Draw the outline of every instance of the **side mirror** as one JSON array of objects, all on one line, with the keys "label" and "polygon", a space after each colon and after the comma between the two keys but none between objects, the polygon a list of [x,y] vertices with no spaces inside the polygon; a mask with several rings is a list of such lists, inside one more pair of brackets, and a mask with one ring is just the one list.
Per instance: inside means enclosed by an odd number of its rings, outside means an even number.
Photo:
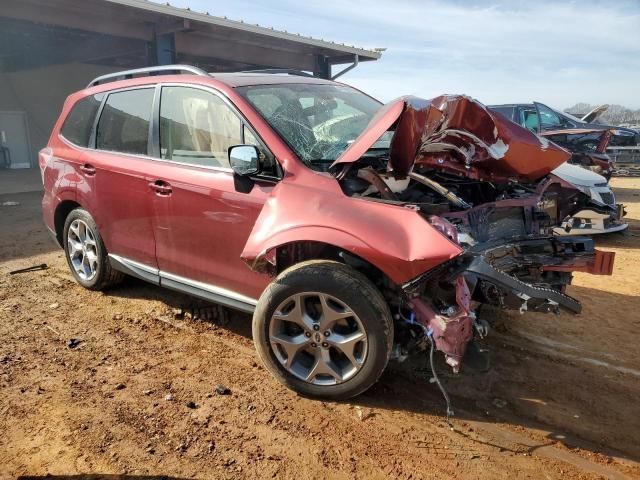
[{"label": "side mirror", "polygon": [[247,177],[259,173],[260,169],[259,158],[260,160],[260,153],[257,147],[252,145],[236,145],[229,147],[228,151],[229,163],[235,174],[242,177]]}]

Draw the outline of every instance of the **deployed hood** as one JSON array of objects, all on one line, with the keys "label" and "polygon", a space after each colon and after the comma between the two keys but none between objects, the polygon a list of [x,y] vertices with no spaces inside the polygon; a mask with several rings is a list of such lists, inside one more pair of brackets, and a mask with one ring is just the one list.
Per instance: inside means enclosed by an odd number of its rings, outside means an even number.
[{"label": "deployed hood", "polygon": [[429,100],[412,97],[402,97],[383,106],[356,140],[338,158],[333,165],[346,164],[357,161],[376,141],[386,131],[395,126],[389,152],[389,166],[395,177],[405,177],[415,164],[446,171],[456,172],[472,178],[499,181],[509,180],[532,181],[541,178],[570,158],[571,154],[562,148],[540,137],[499,115],[493,113],[480,103],[468,97],[459,95],[445,95]]},{"label": "deployed hood", "polygon": [[549,139],[554,142],[566,148],[573,153],[587,152],[591,152],[590,140],[597,140],[598,143],[594,151],[597,153],[605,154],[611,137],[611,130],[601,128],[597,129],[583,128],[569,128],[567,129],[548,130],[540,133],[539,135]]},{"label": "deployed hood", "polygon": [[581,118],[581,120],[587,123],[592,123],[598,118],[608,109],[609,105],[604,103],[603,105],[597,106],[590,111]]},{"label": "deployed hood", "polygon": [[592,171],[579,166],[567,163],[564,163],[552,171],[553,174],[565,181],[572,184],[577,187],[593,187],[599,184],[606,184],[607,180],[602,176]]}]

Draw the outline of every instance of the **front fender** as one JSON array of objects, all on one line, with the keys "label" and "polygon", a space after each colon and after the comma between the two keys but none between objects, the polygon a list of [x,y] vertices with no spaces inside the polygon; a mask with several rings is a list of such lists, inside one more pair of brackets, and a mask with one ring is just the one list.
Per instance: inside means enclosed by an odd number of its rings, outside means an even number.
[{"label": "front fender", "polygon": [[330,244],[361,257],[383,272],[395,283],[401,284],[460,254],[463,250],[428,223],[418,212],[400,205],[395,205],[346,196],[332,177],[315,177],[313,186],[306,185],[302,178],[296,182],[284,178],[272,191],[257,220],[241,255],[242,259],[253,269],[259,268],[266,253],[273,248],[293,242],[310,241]]}]

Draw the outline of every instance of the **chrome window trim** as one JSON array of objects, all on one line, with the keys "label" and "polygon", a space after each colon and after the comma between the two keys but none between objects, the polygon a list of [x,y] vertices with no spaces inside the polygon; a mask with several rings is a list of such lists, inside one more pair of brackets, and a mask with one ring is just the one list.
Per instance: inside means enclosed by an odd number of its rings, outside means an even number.
[{"label": "chrome window trim", "polygon": [[[269,148],[263,138],[259,135],[254,127],[224,93],[211,87],[195,83],[181,82],[160,82],[160,83],[126,87],[100,92],[104,97],[95,117],[90,138],[90,143],[94,146],[85,147],[74,144],[64,137],[61,133],[61,128],[58,132],[58,137],[67,145],[73,148],[88,152],[97,152],[120,156],[124,155],[135,158],[196,168],[205,170],[229,173],[234,173],[231,168],[213,166],[199,165],[171,160],[153,156],[115,151],[96,148],[97,129],[106,102],[110,94],[115,93],[132,90],[145,89],[159,89],[161,98],[161,89],[165,86],[193,88],[209,92],[219,97],[240,119],[242,124],[246,125],[254,136],[259,139],[263,147],[268,150],[283,171],[281,163]],[[155,120],[155,114],[152,103],[152,117],[150,121],[150,128],[154,128],[159,131],[159,118]],[[282,177],[262,176],[255,177],[260,180],[278,182]]]},{"label": "chrome window trim", "polygon": [[[158,83],[161,89],[164,87],[180,87],[198,89],[212,94],[220,98],[240,120],[242,125],[247,126],[252,134],[259,140],[261,144],[280,166],[280,170],[284,170],[278,159],[269,148],[267,144],[251,123],[246,117],[229,98],[229,97],[222,92],[212,87],[195,83],[177,82]],[[211,168],[223,171],[233,172],[232,168],[216,167],[209,167],[180,162],[159,158],[156,160],[169,162],[181,165],[187,165],[205,168]],[[244,134],[241,128],[241,134],[243,138]],[[272,179],[276,177],[270,177],[267,179]],[[156,120],[159,123],[159,116]],[[161,93],[160,100],[163,97]],[[279,181],[282,178],[277,177]],[[157,128],[159,132],[159,124]]]},{"label": "chrome window trim", "polygon": [[132,157],[149,161],[169,163],[208,170],[211,170],[229,173],[234,171],[230,168],[198,165],[170,160],[161,159],[145,155],[136,154],[105,150],[79,146],[72,143],[63,136],[59,135],[61,140],[70,147],[89,152],[98,152],[106,154]]},{"label": "chrome window trim", "polygon": [[97,148],[97,136],[99,125],[107,103],[111,95],[124,92],[147,89],[153,90],[153,94],[149,122],[149,131],[147,135],[147,153],[149,150],[149,139],[151,130],[153,127],[153,104],[156,93],[156,86],[153,84],[120,88],[103,92],[105,95],[99,108],[96,114],[96,118],[92,130],[89,143],[93,145],[94,148],[88,148],[94,151],[113,153],[121,155],[128,155],[136,157],[143,157],[149,155],[144,155],[127,152],[123,152],[116,150],[106,150]]}]

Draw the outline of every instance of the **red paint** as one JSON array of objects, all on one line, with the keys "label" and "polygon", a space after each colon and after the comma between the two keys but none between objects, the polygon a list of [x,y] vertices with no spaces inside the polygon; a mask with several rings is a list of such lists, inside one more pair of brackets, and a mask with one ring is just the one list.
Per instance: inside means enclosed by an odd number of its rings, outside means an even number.
[{"label": "red paint", "polygon": [[304,169],[294,178],[284,178],[274,189],[249,237],[241,257],[251,265],[256,265],[271,248],[297,241],[315,241],[337,246],[366,260],[381,270],[395,282],[401,284],[461,253],[462,249],[434,228],[415,211],[402,206],[385,204],[349,197],[343,193],[333,177]]},{"label": "red paint", "polygon": [[[213,78],[180,75],[162,77],[162,82],[203,85],[218,90],[234,104],[263,139],[284,169],[284,178],[276,184],[257,183],[249,194],[235,192],[232,173],[160,161],[156,159],[76,148],[58,136],[62,123],[76,101],[88,95],[119,88],[158,83],[158,77],[139,78],[104,84],[71,95],[65,103],[62,114],[55,126],[48,145],[51,156],[44,167],[45,177],[44,219],[49,228],[54,229],[54,214],[63,183],[76,193],[74,199],[95,218],[110,252],[170,273],[220,286],[254,298],[259,296],[270,280],[267,275],[251,271],[243,261],[254,265],[272,248],[294,241],[308,240],[327,243],[351,252],[369,261],[400,284],[460,253],[461,248],[441,234],[416,212],[400,206],[387,205],[346,197],[333,177],[312,171],[303,165],[254,109],[228,85]],[[158,180],[169,184],[172,191],[170,196],[158,195],[148,184]],[[95,175],[89,175],[80,168],[88,163],[95,168]],[[390,115],[396,115],[399,107],[391,107]],[[394,232],[384,236],[380,232]]]},{"label": "red paint", "polygon": [[594,250],[594,254],[584,258],[577,257],[574,262],[568,265],[556,265],[544,266],[542,270],[549,271],[572,272],[578,271],[596,275],[612,275],[615,257],[615,252],[610,252],[598,250]]},{"label": "red paint", "polygon": [[[476,179],[503,181],[511,179],[526,181],[537,180],[570,158],[570,154],[562,148],[550,142],[543,144],[539,137],[501,116],[494,114],[483,105],[469,97],[456,95],[445,95],[428,100],[412,97],[405,97],[387,104],[349,148],[336,160],[335,164],[355,162],[379,137],[378,132],[384,132],[396,124],[390,151],[390,165],[396,176],[405,177],[415,164],[458,173]],[[470,152],[467,158],[462,151]]]},{"label": "red paint", "polygon": [[[131,79],[99,85],[70,96],[40,158],[45,184],[43,207],[44,221],[53,230],[55,211],[63,200],[76,201],[95,218],[110,252],[173,274],[216,285],[254,298],[258,297],[270,280],[267,275],[254,271],[266,263],[275,261],[274,248],[294,242],[306,241],[330,244],[364,259],[379,269],[397,284],[402,284],[460,254],[462,250],[453,239],[448,238],[446,223],[433,221],[434,226],[411,208],[347,197],[334,177],[308,169],[250,105],[233,90],[244,78],[256,83],[256,77],[226,77],[224,82],[211,77],[177,75]],[[75,102],[86,96],[114,89],[153,84],[160,82],[205,86],[222,93],[241,113],[276,157],[285,175],[279,182],[258,181],[249,194],[235,191],[232,172],[176,164],[147,157],[103,152],[71,146],[59,136],[61,125]],[[431,101],[407,98],[392,102],[380,110],[366,131],[346,150],[336,163],[349,163],[357,160],[382,133],[397,122],[392,148],[392,166],[398,175],[405,175],[415,161],[440,168],[450,168],[475,178],[540,177],[566,159],[568,154],[552,144],[542,151],[539,138],[521,128],[492,115],[481,105],[465,97],[439,97]],[[457,128],[473,131],[481,143],[490,144],[498,137],[509,147],[501,159],[482,151],[467,165],[454,153],[417,152],[424,138],[444,133],[443,140],[452,145],[457,142],[449,130]],[[263,75],[261,83],[279,83],[284,77]],[[327,83],[321,80],[285,77],[286,81]],[[447,119],[448,130],[441,128],[443,118]],[[159,181],[164,190],[150,186]],[[461,355],[457,346],[450,354]]]}]

